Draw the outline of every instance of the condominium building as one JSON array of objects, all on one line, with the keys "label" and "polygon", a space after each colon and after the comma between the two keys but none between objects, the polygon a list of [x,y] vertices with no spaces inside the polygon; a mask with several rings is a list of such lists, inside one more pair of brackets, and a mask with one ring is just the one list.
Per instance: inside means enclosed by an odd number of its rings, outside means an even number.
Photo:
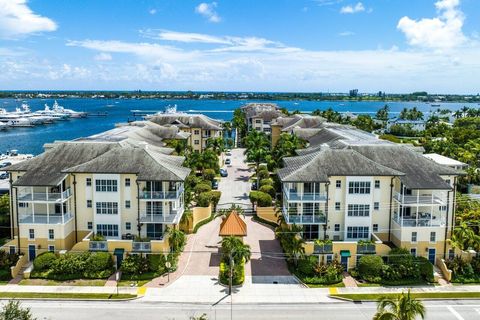
[{"label": "condominium building", "polygon": [[386,245],[407,248],[412,254],[427,257],[434,265],[437,258],[446,256],[451,248],[448,240],[453,230],[455,189],[457,178],[461,172],[430,160],[411,148],[379,140],[352,140],[331,136],[328,143],[298,151],[298,156],[284,159],[284,168],[278,170],[278,174],[282,183],[283,197],[283,206],[282,210],[286,223],[303,226],[303,238],[310,242],[312,250],[316,250],[312,241],[319,239],[333,240],[334,244],[329,253],[341,255],[342,263],[347,266],[354,266],[356,259],[348,259],[355,254],[358,258],[361,251],[357,244],[358,240],[373,240],[373,243],[382,244],[384,253]]},{"label": "condominium building", "polygon": [[98,250],[113,251],[117,249],[129,251],[164,251],[168,244],[163,237],[167,227],[178,224],[184,211],[184,180],[191,170],[182,166],[184,158],[170,155],[171,149],[153,146],[146,143],[137,145],[128,140],[117,142],[105,142],[92,140],[86,141],[61,142],[49,146],[46,151],[38,156],[7,168],[10,174],[11,184],[11,201],[12,240],[5,245],[12,251],[28,252],[30,261],[42,251],[77,250]]},{"label": "condominium building", "polygon": [[294,134],[300,130],[304,131],[307,136],[313,135],[318,132],[320,128],[322,128],[326,121],[324,118],[318,116],[314,116],[303,114],[297,114],[290,116],[282,116],[275,119],[271,122],[271,133],[272,148],[276,145],[282,133],[287,133]]},{"label": "condominium building", "polygon": [[189,146],[191,146],[192,150],[199,152],[203,151],[207,145],[207,140],[210,138],[217,138],[222,137],[222,122],[213,119],[201,114],[170,113],[165,113],[161,114],[156,114],[152,116],[148,116],[146,119],[151,122],[155,123],[162,126],[177,126],[180,130],[190,134],[187,140]]},{"label": "condominium building", "polygon": [[241,107],[241,109],[245,115],[245,120],[249,131],[252,130],[260,131],[270,134],[272,131],[271,124],[273,120],[284,115],[279,109],[278,105],[271,103],[249,103]]}]

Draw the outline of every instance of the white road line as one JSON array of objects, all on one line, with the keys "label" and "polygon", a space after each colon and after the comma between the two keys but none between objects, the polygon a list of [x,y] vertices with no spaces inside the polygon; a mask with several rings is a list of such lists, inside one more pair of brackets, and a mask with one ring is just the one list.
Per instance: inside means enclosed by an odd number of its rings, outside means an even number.
[{"label": "white road line", "polygon": [[461,320],[465,320],[453,307],[449,306],[446,308],[457,318],[455,319]]}]

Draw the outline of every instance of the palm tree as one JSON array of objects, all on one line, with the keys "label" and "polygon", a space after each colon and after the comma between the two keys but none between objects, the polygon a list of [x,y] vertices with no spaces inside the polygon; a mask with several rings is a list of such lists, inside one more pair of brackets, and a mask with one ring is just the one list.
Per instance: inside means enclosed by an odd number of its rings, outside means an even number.
[{"label": "palm tree", "polygon": [[294,265],[297,266],[298,264],[298,260],[304,258],[305,254],[305,249],[304,245],[306,241],[301,237],[298,235],[293,237],[289,246],[289,252],[292,256],[294,261]]},{"label": "palm tree", "polygon": [[166,231],[166,233],[168,237],[168,241],[170,246],[171,252],[178,252],[182,250],[186,242],[186,240],[185,233],[180,230],[175,228],[176,227],[168,227]]},{"label": "palm tree", "polygon": [[384,297],[379,300],[377,304],[377,313],[374,315],[373,320],[413,320],[420,316],[423,320],[425,317],[426,311],[425,307],[422,302],[411,297],[410,290],[406,294],[403,292],[397,297],[393,299],[392,298]]},{"label": "palm tree", "polygon": [[233,236],[227,236],[222,239],[222,248],[223,258],[228,264],[231,257],[235,264],[239,264],[245,259],[244,261],[249,261],[251,257],[250,245],[244,244],[240,238]]},{"label": "palm tree", "polygon": [[[255,163],[256,171],[258,173],[260,165],[262,162],[266,161],[266,158],[269,153],[270,152],[266,149],[262,147],[257,147],[259,148],[253,147],[255,148],[250,148],[245,151],[245,156],[246,154],[247,161],[253,162]],[[257,182],[257,186],[259,186],[259,175],[257,174],[256,176]]]},{"label": "palm tree", "polygon": [[224,138],[218,137],[216,138],[211,138],[207,139],[206,144],[207,148],[209,148],[214,151],[217,155],[219,155],[224,151],[225,147],[224,148],[225,143],[223,139]]}]

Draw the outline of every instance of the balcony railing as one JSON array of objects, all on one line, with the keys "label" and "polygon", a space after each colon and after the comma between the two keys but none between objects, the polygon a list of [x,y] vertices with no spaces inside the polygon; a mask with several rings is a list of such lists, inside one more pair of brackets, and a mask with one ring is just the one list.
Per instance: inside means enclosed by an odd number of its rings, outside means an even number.
[{"label": "balcony railing", "polygon": [[396,213],[394,213],[394,221],[403,227],[442,227],[446,225],[445,221],[441,218],[437,218],[437,216],[433,216],[433,218],[417,218],[419,219],[413,218],[404,218],[400,216]]},{"label": "balcony railing", "polygon": [[183,212],[183,210],[173,210],[168,214],[161,214],[142,212],[140,216],[140,222],[143,223],[161,223],[174,224],[178,223]]},{"label": "balcony railing", "polygon": [[325,244],[321,245],[317,244],[314,244],[314,254],[323,254],[332,253],[333,251],[333,244]]},{"label": "balcony railing", "polygon": [[357,254],[375,254],[376,252],[376,248],[375,244],[357,244]]},{"label": "balcony railing", "polygon": [[423,205],[445,205],[445,202],[440,198],[432,194],[433,195],[406,195],[395,192],[394,194],[394,198],[402,204],[405,205],[418,205],[416,204]]},{"label": "balcony railing", "polygon": [[136,252],[151,252],[151,243],[149,242],[133,242],[132,245],[132,250]]},{"label": "balcony railing", "polygon": [[64,224],[71,220],[74,216],[70,213],[66,213],[62,215],[59,214],[34,213],[36,214],[19,214],[19,223],[22,224]]},{"label": "balcony railing", "polygon": [[71,190],[69,187],[68,189],[60,193],[40,192],[23,192],[19,193],[18,197],[18,201],[23,202],[37,201],[44,202],[62,202],[66,200],[73,194],[71,194]]},{"label": "balcony railing", "polygon": [[284,190],[284,193],[288,201],[326,201],[327,197],[326,193],[302,193],[294,191]]},{"label": "balcony railing", "polygon": [[288,224],[321,224],[326,223],[326,216],[323,214],[319,214],[319,211],[305,210],[302,212],[294,211],[290,211],[283,207],[283,211],[285,219]]},{"label": "balcony railing", "polygon": [[140,199],[146,199],[150,200],[152,199],[156,200],[175,199],[179,198],[183,191],[183,187],[182,187],[177,190],[161,191],[141,191],[140,194]]},{"label": "balcony railing", "polygon": [[92,251],[108,251],[108,242],[106,241],[89,241],[89,250]]}]

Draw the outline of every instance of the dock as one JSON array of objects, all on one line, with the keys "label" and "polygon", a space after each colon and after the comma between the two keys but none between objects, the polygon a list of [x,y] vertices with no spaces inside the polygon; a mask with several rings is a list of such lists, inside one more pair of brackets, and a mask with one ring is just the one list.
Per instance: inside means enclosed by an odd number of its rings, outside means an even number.
[{"label": "dock", "polygon": [[154,114],[160,111],[156,110],[130,110],[131,113],[134,118],[139,117],[141,117]]}]

